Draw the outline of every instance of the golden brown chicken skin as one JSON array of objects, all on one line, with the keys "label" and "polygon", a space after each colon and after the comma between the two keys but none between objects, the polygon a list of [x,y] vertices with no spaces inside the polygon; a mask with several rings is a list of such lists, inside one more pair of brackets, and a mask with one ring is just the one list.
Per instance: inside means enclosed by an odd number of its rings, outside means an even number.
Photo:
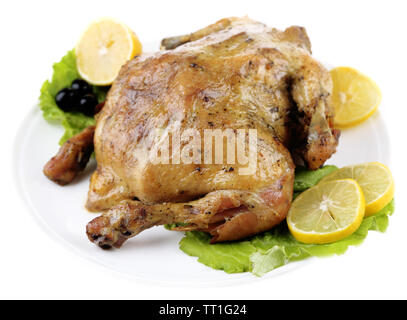
[{"label": "golden brown chicken skin", "polygon": [[[311,57],[310,43],[304,28],[292,27],[282,32],[246,18],[231,18],[222,20],[193,34],[162,40],[162,51],[137,57],[123,66],[108,95],[107,101],[97,120],[94,142],[98,167],[92,177],[86,206],[91,211],[103,211],[103,215],[88,223],[87,230],[88,238],[103,248],[120,247],[125,240],[152,226],[170,223],[184,223],[178,230],[201,230],[212,233],[212,242],[236,240],[270,229],[285,218],[291,204],[295,164],[303,164],[314,170],[319,167],[335,152],[340,131],[333,129],[333,112],[330,100],[332,86],[329,74],[325,68]],[[193,128],[203,138],[206,129],[237,130],[256,130],[257,155],[254,171],[250,174],[240,174],[247,164],[227,164],[225,143],[223,162],[218,164],[192,163],[173,164],[172,153],[169,158],[171,164],[155,163],[156,149],[174,129],[182,134]]]},{"label": "golden brown chicken skin", "polygon": [[85,168],[93,151],[93,142],[95,126],[90,126],[71,138],[62,145],[57,154],[48,161],[44,167],[43,170],[44,175],[49,179],[60,185],[66,185],[72,182]]}]

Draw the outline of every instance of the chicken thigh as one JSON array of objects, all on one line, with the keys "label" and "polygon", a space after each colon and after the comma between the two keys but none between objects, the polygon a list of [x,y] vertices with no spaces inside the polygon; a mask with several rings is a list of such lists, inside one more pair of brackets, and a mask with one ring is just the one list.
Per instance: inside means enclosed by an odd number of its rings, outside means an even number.
[{"label": "chicken thigh", "polygon": [[[246,18],[228,18],[189,35],[164,39],[161,51],[136,57],[123,66],[108,95],[106,103],[97,120],[94,141],[97,169],[92,175],[86,207],[91,211],[103,211],[102,215],[91,221],[86,228],[89,239],[103,248],[120,247],[124,241],[153,226],[171,223],[181,224],[176,230],[199,230],[212,233],[212,243],[240,239],[270,229],[285,219],[292,200],[295,164],[317,169],[335,152],[340,132],[333,128],[333,111],[330,99],[332,88],[330,76],[326,69],[311,57],[310,42],[304,28],[291,27],[282,32]],[[247,174],[248,162],[231,161],[227,158],[228,144],[222,142],[222,161],[205,162],[206,151],[201,144],[197,150],[199,156],[186,163],[180,163],[177,153],[169,153],[167,162],[156,161],[161,155],[159,151],[177,133],[183,136],[192,129],[202,138],[208,129],[232,133],[243,133],[243,141],[249,142],[249,132],[255,132],[255,162]],[[186,147],[190,141],[181,138],[179,148]],[[233,161],[242,154],[237,153],[232,155]],[[170,142],[170,147],[176,147],[175,142]],[[240,153],[250,150],[249,146]]]}]

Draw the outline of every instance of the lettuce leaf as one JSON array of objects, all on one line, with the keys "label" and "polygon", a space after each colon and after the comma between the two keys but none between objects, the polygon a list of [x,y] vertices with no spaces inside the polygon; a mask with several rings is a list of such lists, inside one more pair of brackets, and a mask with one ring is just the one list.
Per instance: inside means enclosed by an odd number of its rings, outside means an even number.
[{"label": "lettuce leaf", "polygon": [[295,193],[302,192],[311,187],[315,185],[323,178],[334,171],[338,169],[335,165],[328,165],[314,171],[310,170],[303,167],[298,167],[295,172],[294,191]]},{"label": "lettuce leaf", "polygon": [[[55,102],[55,95],[62,89],[70,86],[73,80],[80,78],[76,65],[76,59],[74,50],[70,50],[58,63],[53,64],[53,73],[51,81],[47,80],[43,83],[39,99],[39,104],[41,111],[42,109],[44,119],[51,122],[61,123],[66,131],[60,141],[60,144],[62,144],[71,137],[90,125],[94,125],[95,121],[93,117],[89,117],[81,113],[73,112],[65,112],[58,108]],[[94,86],[93,90],[99,102],[103,102],[106,97],[107,88]]]},{"label": "lettuce leaf", "polygon": [[[345,253],[349,246],[355,246],[362,243],[370,230],[385,232],[388,225],[388,216],[394,212],[394,201],[391,201],[388,205],[375,215],[365,218],[358,230],[348,237],[335,243],[319,245],[304,244],[296,241],[289,231],[285,221],[271,230],[242,241],[216,244],[210,244],[210,235],[203,232],[192,231],[186,232],[184,238],[180,242],[180,249],[188,255],[198,257],[198,261],[212,268],[230,273],[251,272],[257,276],[261,276],[270,271],[286,264],[313,256],[319,257],[333,255],[339,255]],[[316,171],[308,171],[301,169],[296,174],[297,190],[304,190],[314,185],[326,175],[337,169],[335,166],[327,166]]]},{"label": "lettuce leaf", "polygon": [[[333,243],[320,245],[304,244],[295,240],[290,233],[285,223],[279,226],[280,232],[277,233],[273,230],[253,240],[255,245],[258,250],[249,257],[252,263],[252,273],[258,276],[261,276],[274,269],[293,261],[300,260],[312,256],[318,257],[344,254],[347,250],[349,246],[354,246],[359,245],[363,242],[367,235],[369,230],[385,232],[388,225],[388,215],[392,214],[394,210],[394,201],[391,201],[386,207],[374,215],[364,219],[358,230],[346,238]],[[281,229],[285,229],[283,232]]]},{"label": "lettuce leaf", "polygon": [[189,255],[198,257],[198,261],[212,268],[222,270],[228,273],[236,273],[247,272],[252,270],[250,258],[257,250],[252,244],[251,241],[245,241],[215,244],[213,245],[209,244],[211,238],[209,234],[203,232],[191,231],[187,231],[185,237],[180,242],[180,249]]},{"label": "lettuce leaf", "polygon": [[189,225],[188,223],[174,223],[170,224],[165,224],[164,227],[168,230],[173,230],[175,228],[179,227],[183,227]]}]

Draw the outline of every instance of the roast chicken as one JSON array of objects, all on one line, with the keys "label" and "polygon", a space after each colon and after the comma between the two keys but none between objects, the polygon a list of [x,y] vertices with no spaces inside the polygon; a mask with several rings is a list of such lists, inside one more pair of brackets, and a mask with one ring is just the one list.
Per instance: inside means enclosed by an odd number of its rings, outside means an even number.
[{"label": "roast chicken", "polygon": [[[304,28],[295,26],[280,31],[245,17],[224,19],[192,34],[164,39],[159,52],[140,55],[124,65],[109,92],[105,106],[98,116],[94,137],[94,148],[98,169],[92,174],[86,207],[89,211],[104,212],[87,225],[87,234],[90,240],[102,248],[120,247],[126,240],[151,227],[166,224],[176,224],[175,230],[200,230],[212,234],[212,243],[241,239],[271,229],[285,219],[292,201],[294,173],[297,164],[316,170],[335,152],[340,132],[333,127],[333,111],[331,100],[332,85],[330,75],[322,65],[312,58],[310,41]],[[207,164],[203,162],[175,163],[174,155],[170,154],[168,163],[156,163],[157,150],[175,130],[181,134],[192,128],[203,137],[206,129],[245,131],[245,142],[250,129],[256,131],[256,163],[251,174],[242,174],[242,169],[247,168],[247,164],[229,164],[225,155],[222,163]],[[182,141],[181,147],[189,142]]]}]

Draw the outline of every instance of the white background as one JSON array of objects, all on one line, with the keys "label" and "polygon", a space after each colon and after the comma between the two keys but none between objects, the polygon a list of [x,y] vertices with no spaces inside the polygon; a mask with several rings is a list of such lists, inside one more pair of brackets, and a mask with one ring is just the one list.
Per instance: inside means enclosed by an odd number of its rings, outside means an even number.
[{"label": "white background", "polygon": [[[158,299],[270,299],[305,298],[407,298],[407,225],[405,172],[407,127],[406,123],[407,109],[406,95],[407,89],[407,9],[405,1],[282,1],[208,1],[92,1],[72,1],[2,1],[0,5],[0,80],[1,100],[0,127],[2,139],[0,193],[1,204],[0,223],[1,246],[0,253],[0,298],[105,298]],[[289,273],[240,285],[217,287],[162,287],[129,279],[81,258],[52,240],[35,222],[17,193],[13,183],[12,166],[12,154],[15,133],[24,116],[36,102],[42,82],[51,75],[51,65],[74,46],[81,32],[93,19],[103,16],[112,16],[128,24],[138,35],[143,43],[169,36],[190,32],[228,16],[246,15],[281,29],[295,24],[305,26],[312,41],[314,56],[333,65],[351,65],[375,79],[383,91],[383,102],[380,111],[387,124],[392,143],[391,168],[396,180],[396,210],[386,234],[371,233],[364,245],[350,250],[343,256],[319,259]],[[157,259],[164,269],[167,261],[161,261]]]}]

